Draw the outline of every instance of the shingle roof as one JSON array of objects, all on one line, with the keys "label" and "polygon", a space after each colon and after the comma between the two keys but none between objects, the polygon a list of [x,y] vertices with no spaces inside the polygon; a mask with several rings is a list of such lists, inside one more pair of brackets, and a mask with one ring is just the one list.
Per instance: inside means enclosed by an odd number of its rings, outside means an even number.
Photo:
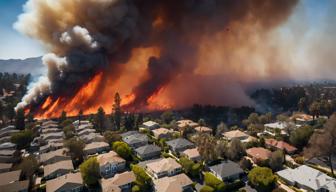
[{"label": "shingle roof", "polygon": [[79,172],[77,173],[70,173],[56,178],[51,180],[48,180],[46,183],[46,192],[53,192],[59,189],[66,184],[69,183],[73,184],[78,186],[83,184],[83,181],[80,173]]},{"label": "shingle roof", "polygon": [[61,156],[65,157],[67,156],[66,154],[67,150],[66,148],[62,148],[60,149],[46,153],[41,154],[40,157],[41,162],[44,162],[52,158],[57,156]]},{"label": "shingle roof", "polygon": [[58,170],[73,170],[74,168],[71,160],[63,160],[65,161],[60,161],[55,163],[44,166],[44,176],[47,176]]},{"label": "shingle roof", "polygon": [[190,146],[190,147],[193,146],[194,146],[194,144],[187,140],[183,138],[179,138],[166,142],[167,144],[168,145],[174,148],[178,148]]},{"label": "shingle roof", "polygon": [[102,154],[98,155],[96,159],[97,159],[97,161],[100,165],[101,166],[106,164],[110,162],[125,162],[125,160],[119,156],[116,152],[112,151],[109,152],[104,154]]},{"label": "shingle roof", "polygon": [[11,183],[17,181],[19,181],[21,174],[21,170],[15,170],[17,171],[13,171],[4,173],[0,173],[0,185],[3,185]]},{"label": "shingle roof", "polygon": [[18,181],[4,185],[1,185],[0,187],[0,191],[7,192],[15,192],[24,191],[28,191],[29,185],[29,180],[26,180],[22,181]]},{"label": "shingle roof", "polygon": [[87,150],[96,149],[109,147],[109,144],[105,142],[93,142],[88,144],[87,144],[84,149],[85,150]]},{"label": "shingle roof", "polygon": [[153,121],[146,121],[148,122],[144,122],[143,125],[149,127],[155,126],[159,126],[159,124]]},{"label": "shingle roof", "polygon": [[126,132],[122,134],[121,133],[121,137],[125,137],[136,134],[141,134],[137,131],[129,131],[127,132]]},{"label": "shingle roof", "polygon": [[138,133],[140,134],[130,135],[122,138],[122,140],[128,144],[132,144],[131,145],[135,143],[143,142],[147,142],[148,140],[148,139],[147,135],[143,134],[142,134]]},{"label": "shingle roof", "polygon": [[195,158],[200,157],[200,152],[199,154],[198,148],[191,148],[193,149],[188,149],[182,152],[184,154],[188,157],[191,158]]},{"label": "shingle roof", "polygon": [[156,191],[163,192],[182,192],[184,187],[187,186],[191,185],[193,183],[191,179],[186,175],[184,173],[182,174],[177,175],[170,177],[164,177],[160,179],[156,180],[153,181]]},{"label": "shingle roof", "polygon": [[173,169],[181,168],[181,165],[174,160],[175,159],[169,158],[165,158],[159,161],[152,162],[147,164],[146,167],[153,171],[154,173],[158,173],[170,170],[175,170]]},{"label": "shingle roof", "polygon": [[268,159],[271,155],[271,151],[268,150],[264,148],[260,147],[255,147],[253,148],[248,149],[247,148],[246,153],[251,156],[259,159],[264,160]]},{"label": "shingle roof", "polygon": [[173,132],[171,130],[164,128],[160,128],[152,130],[153,134],[156,135],[167,134]]},{"label": "shingle roof", "polygon": [[122,190],[118,187],[121,186],[126,185],[126,184],[134,182],[136,178],[135,177],[134,173],[130,171],[129,171],[118,174],[117,174],[112,178],[107,179],[103,179],[101,180],[102,190],[104,192],[118,192]]},{"label": "shingle roof", "polygon": [[276,172],[280,177],[284,178],[289,181],[294,181],[302,185],[307,186],[312,189],[315,190],[323,189],[327,189],[330,191],[336,191],[336,179],[332,178],[325,174],[315,169],[309,167],[305,165],[292,169],[289,168],[281,171]]},{"label": "shingle roof", "polygon": [[283,141],[278,141],[274,139],[270,138],[272,139],[267,139],[266,138],[265,143],[274,147],[278,149],[286,150],[288,152],[293,152],[297,150],[298,149],[293,146]]},{"label": "shingle roof", "polygon": [[250,136],[245,133],[239,130],[231,130],[233,131],[228,131],[224,133],[223,132],[223,136],[231,140],[231,139],[245,137],[246,137]]},{"label": "shingle roof", "polygon": [[140,147],[135,150],[137,153],[142,155],[149,154],[155,152],[160,152],[161,150],[161,148],[155,145],[150,144],[152,145],[147,145]]},{"label": "shingle roof", "polygon": [[210,169],[223,178],[229,177],[235,175],[240,174],[244,172],[237,163],[235,163],[229,160],[225,161],[220,164],[216,165],[210,167]]}]

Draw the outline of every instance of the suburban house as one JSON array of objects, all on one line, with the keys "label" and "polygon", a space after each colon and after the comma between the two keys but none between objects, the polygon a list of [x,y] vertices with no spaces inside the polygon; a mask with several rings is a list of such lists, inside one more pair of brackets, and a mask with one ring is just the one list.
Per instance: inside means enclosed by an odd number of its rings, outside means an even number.
[{"label": "suburban house", "polygon": [[10,136],[15,133],[18,133],[20,131],[16,129],[8,129],[6,130],[1,130],[0,133],[0,138],[3,137]]},{"label": "suburban house", "polygon": [[71,157],[67,155],[67,151],[69,151],[65,148],[62,148],[55,151],[47,152],[49,153],[44,153],[40,155],[40,162],[45,165],[55,163],[61,161],[67,160],[71,160]]},{"label": "suburban house", "polygon": [[322,156],[320,157],[314,157],[310,159],[308,159],[305,163],[313,165],[319,166],[325,169],[330,169],[330,162],[331,163],[334,171],[335,173],[336,171],[336,156],[334,156],[331,158],[331,162],[330,161],[330,159],[326,156]]},{"label": "suburban house", "polygon": [[80,172],[77,173],[69,173],[65,175],[61,176],[51,180],[46,181],[46,192],[80,192],[84,191],[84,187],[83,180]]},{"label": "suburban house", "polygon": [[301,113],[296,113],[298,114],[294,114],[289,118],[297,125],[311,125],[314,123],[314,119],[313,116],[307,114]]},{"label": "suburban house", "polygon": [[15,150],[0,150],[0,163],[14,163],[18,161],[19,159],[19,151]]},{"label": "suburban house", "polygon": [[198,150],[198,148],[193,148],[191,149],[186,149],[186,150],[182,152],[182,155],[193,161],[197,162],[202,160],[202,159]]},{"label": "suburban house", "polygon": [[197,133],[203,133],[212,134],[212,130],[213,131],[211,128],[203,126],[198,126],[194,128]]},{"label": "suburban house", "polygon": [[282,135],[286,135],[287,134],[286,129],[290,127],[290,124],[286,122],[282,122],[278,121],[279,122],[264,124],[264,129],[265,127],[264,133],[274,136],[278,133],[277,132]]},{"label": "suburban house", "polygon": [[286,184],[308,191],[325,192],[329,192],[336,191],[336,179],[330,177],[322,172],[305,165],[300,166],[294,169],[287,168],[287,169],[276,172],[277,175],[282,179],[288,183]]},{"label": "suburban house", "polygon": [[196,123],[191,120],[184,119],[186,120],[181,120],[177,121],[177,125],[179,129],[180,130],[188,126],[194,128],[198,126],[198,123]]},{"label": "suburban house", "polygon": [[81,136],[86,135],[91,133],[95,133],[97,131],[94,129],[84,129],[78,132],[77,133],[78,136]]},{"label": "suburban house", "polygon": [[283,141],[278,141],[274,139],[270,138],[272,139],[265,139],[265,145],[269,148],[276,150],[282,150],[287,153],[290,154],[296,153],[294,152],[298,149],[293,146]]},{"label": "suburban house", "polygon": [[153,134],[156,139],[163,139],[163,138],[165,139],[170,138],[173,131],[165,128],[160,128],[152,130]]},{"label": "suburban house", "polygon": [[157,179],[168,176],[173,176],[182,172],[182,166],[178,163],[172,158],[165,158],[158,161],[151,162],[146,165],[146,169],[148,173],[153,179]]},{"label": "suburban house", "polygon": [[116,173],[125,169],[126,165],[126,161],[122,158],[116,153],[114,151],[110,151],[110,152],[103,154],[98,155],[97,157],[97,161],[99,164],[100,173],[102,177],[110,177],[114,175]]},{"label": "suburban house", "polygon": [[92,142],[100,142],[104,141],[104,137],[100,134],[98,133],[93,132],[86,134],[79,136],[79,138],[85,142],[87,144],[91,143]]},{"label": "suburban house", "polygon": [[232,139],[237,139],[241,141],[242,143],[246,143],[254,140],[258,140],[256,138],[249,135],[239,130],[231,130],[233,131],[228,131],[224,133],[223,134],[224,139],[228,140],[229,141],[234,140]]},{"label": "suburban house", "polygon": [[160,125],[157,123],[153,121],[146,121],[148,122],[144,122],[142,125],[142,127],[147,129],[151,130],[155,129],[160,128]]},{"label": "suburban house", "polygon": [[246,150],[247,155],[256,163],[258,163],[268,160],[271,156],[271,151],[268,150],[264,148],[260,147],[253,147],[255,148],[250,148]]},{"label": "suburban house", "polygon": [[171,150],[176,153],[179,153],[185,151],[186,149],[190,149],[195,147],[193,143],[183,138],[179,138],[166,142],[170,149]]},{"label": "suburban house", "polygon": [[64,147],[64,144],[62,143],[48,142],[48,144],[46,145],[42,145],[44,146],[39,147],[39,152],[40,154],[45,153],[52,151],[54,151],[60,149]]},{"label": "suburban house", "polygon": [[13,165],[12,163],[0,163],[0,173],[9,172]]},{"label": "suburban house", "polygon": [[120,134],[122,138],[127,137],[131,135],[140,134],[138,131],[127,131],[127,132]]},{"label": "suburban house", "polygon": [[124,192],[131,191],[132,184],[136,179],[136,178],[133,172],[129,171],[118,174],[116,174],[113,178],[105,179],[101,179],[101,184],[102,192]]},{"label": "suburban house", "polygon": [[138,148],[136,149],[135,150],[136,155],[142,159],[142,160],[146,160],[156,158],[160,156],[161,154],[161,148],[155,145],[151,144],[150,145],[146,145]]},{"label": "suburban house", "polygon": [[26,180],[22,181],[17,181],[13,182],[3,185],[0,186],[0,191],[7,192],[28,192],[29,188],[29,180]]},{"label": "suburban house", "polygon": [[138,133],[137,134],[133,134],[128,136],[123,137],[122,140],[126,143],[132,148],[134,149],[145,145],[148,143],[148,139],[147,135]]},{"label": "suburban house", "polygon": [[11,136],[8,136],[4,137],[0,137],[0,143],[10,142],[11,140]]},{"label": "suburban house", "polygon": [[6,142],[1,144],[0,145],[0,150],[15,150],[16,148],[16,144],[10,142]]},{"label": "suburban house", "polygon": [[237,179],[240,179],[244,174],[244,172],[238,164],[232,161],[228,160],[220,163],[220,164],[209,167],[210,171],[219,179],[223,181],[233,181]]},{"label": "suburban house", "polygon": [[190,192],[194,191],[193,188],[193,182],[186,174],[182,173],[171,177],[164,177],[153,181],[155,192],[185,192],[190,191]]},{"label": "suburban house", "polygon": [[66,161],[61,161],[51,164],[47,164],[49,165],[44,166],[44,178],[48,180],[48,179],[52,179],[66,174],[74,170],[74,168],[71,160],[64,160]]},{"label": "suburban house", "polygon": [[89,155],[97,154],[98,152],[98,154],[106,151],[109,151],[110,147],[108,143],[104,142],[94,142],[87,144],[84,149],[84,154],[88,156]]},{"label": "suburban house", "polygon": [[19,181],[20,181],[21,174],[21,170],[18,170],[9,172],[1,173],[0,174],[0,186],[5,185]]},{"label": "suburban house", "polygon": [[41,131],[42,134],[55,133],[62,132],[62,130],[58,128],[42,128]]},{"label": "suburban house", "polygon": [[54,133],[50,133],[44,134],[40,136],[40,140],[46,141],[54,139],[63,139],[64,133],[62,132],[58,132]]}]

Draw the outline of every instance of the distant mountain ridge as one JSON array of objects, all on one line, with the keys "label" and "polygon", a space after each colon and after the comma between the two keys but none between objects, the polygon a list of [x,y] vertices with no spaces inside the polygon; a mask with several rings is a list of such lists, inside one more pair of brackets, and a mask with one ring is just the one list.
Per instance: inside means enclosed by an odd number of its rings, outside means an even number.
[{"label": "distant mountain ridge", "polygon": [[21,74],[26,74],[30,73],[31,75],[36,76],[43,74],[46,70],[46,68],[42,63],[42,57],[33,57],[35,58],[20,59],[16,59],[0,60],[0,72],[16,73]]}]

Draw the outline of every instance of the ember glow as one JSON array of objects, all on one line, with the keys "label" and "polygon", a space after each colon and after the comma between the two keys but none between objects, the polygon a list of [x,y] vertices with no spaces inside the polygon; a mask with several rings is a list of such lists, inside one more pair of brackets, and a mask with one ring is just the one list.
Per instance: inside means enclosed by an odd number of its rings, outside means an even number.
[{"label": "ember glow", "polygon": [[276,34],[279,27],[288,20],[299,0],[284,0],[280,1],[258,0],[258,2],[246,0],[208,0],[204,1],[176,0],[82,0],[72,1],[66,0],[50,1],[28,0],[25,11],[21,16],[15,26],[19,31],[42,42],[50,52],[42,58],[48,69],[48,74],[33,85],[16,108],[30,109],[39,118],[58,117],[64,109],[69,115],[77,115],[81,109],[86,114],[95,113],[101,105],[107,113],[111,113],[115,93],[120,93],[124,110],[134,111],[159,110],[189,106],[194,103],[210,104],[245,105],[254,104],[245,93],[243,84],[257,79],[270,80],[288,78],[294,67],[287,67],[293,62],[283,56],[294,47],[290,44],[284,44]]}]

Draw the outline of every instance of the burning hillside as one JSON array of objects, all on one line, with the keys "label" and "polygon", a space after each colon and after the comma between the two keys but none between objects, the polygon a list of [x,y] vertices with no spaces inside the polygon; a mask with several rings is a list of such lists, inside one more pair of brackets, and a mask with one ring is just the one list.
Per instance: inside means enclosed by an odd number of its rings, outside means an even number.
[{"label": "burning hillside", "polygon": [[[119,92],[122,97],[122,105],[129,110],[151,110],[182,107],[194,103],[225,104],[247,104],[251,102],[240,85],[255,79],[275,79],[287,75],[287,67],[282,64],[286,62],[282,56],[283,47],[273,47],[275,40],[271,32],[289,17],[297,2],[296,0],[284,0],[280,1],[260,0],[253,1],[247,0],[65,0],[49,1],[30,0],[26,3],[25,13],[21,15],[15,26],[18,30],[42,42],[51,53],[43,56],[43,62],[48,68],[48,74],[33,84],[17,107],[29,109],[39,117],[56,117],[64,110],[71,115],[76,115],[82,109],[86,115],[93,112],[101,105],[107,112],[111,112],[114,93]],[[273,71],[277,71],[276,75],[272,74]]]}]

